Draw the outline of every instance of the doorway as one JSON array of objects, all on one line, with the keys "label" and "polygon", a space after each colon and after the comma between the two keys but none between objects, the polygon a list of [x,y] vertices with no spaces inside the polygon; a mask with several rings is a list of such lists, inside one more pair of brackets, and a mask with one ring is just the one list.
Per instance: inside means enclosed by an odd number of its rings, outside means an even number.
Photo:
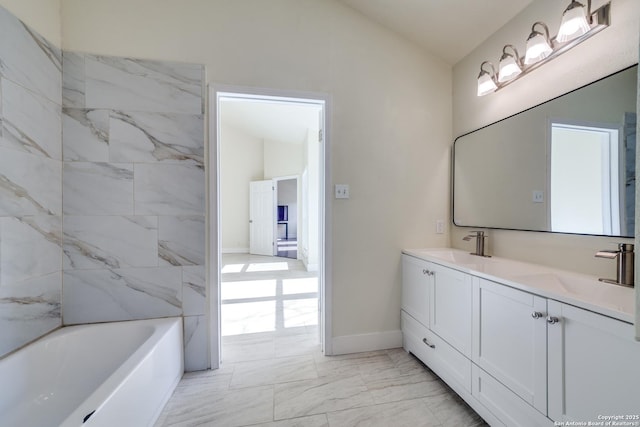
[{"label": "doorway", "polygon": [[[211,365],[215,370],[225,358],[225,341],[232,335],[244,344],[248,343],[244,334],[272,334],[267,336],[280,337],[289,333],[315,331],[315,343],[327,354],[332,354],[327,334],[329,319],[325,314],[327,309],[327,256],[330,246],[326,237],[328,226],[326,212],[328,200],[325,190],[328,152],[324,133],[327,104],[327,97],[303,98],[224,88],[212,88],[210,94],[211,140],[210,163],[215,171],[210,178],[210,188],[216,189],[216,197],[210,198],[210,213],[217,213],[210,226],[210,259]],[[257,251],[250,236],[255,232],[254,224],[265,221],[258,234],[261,242]],[[254,217],[254,194],[261,218]],[[234,156],[241,155],[241,161],[231,161]],[[230,358],[235,348],[227,352]]]}]

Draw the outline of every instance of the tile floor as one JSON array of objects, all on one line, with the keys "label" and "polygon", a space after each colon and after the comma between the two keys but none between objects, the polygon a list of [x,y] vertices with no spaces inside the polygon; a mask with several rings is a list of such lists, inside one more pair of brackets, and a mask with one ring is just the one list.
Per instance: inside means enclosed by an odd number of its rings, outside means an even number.
[{"label": "tile floor", "polygon": [[[485,422],[434,374],[411,355],[400,349],[327,357],[320,352],[317,322],[317,280],[315,297],[310,281],[286,282],[295,279],[313,279],[314,275],[305,272],[296,261],[276,258],[260,258],[234,255],[224,258],[223,282],[223,364],[219,370],[185,374],[155,426],[217,426],[222,427],[259,426],[263,427],[370,426],[457,426],[485,426]],[[248,304],[244,318],[235,308],[224,314],[226,305]],[[229,290],[225,299],[225,284],[234,282],[246,287],[241,291]],[[315,312],[311,309],[312,304],[299,302],[316,298]],[[285,310],[286,301],[293,302],[293,309]],[[270,303],[260,306],[251,303]]]}]

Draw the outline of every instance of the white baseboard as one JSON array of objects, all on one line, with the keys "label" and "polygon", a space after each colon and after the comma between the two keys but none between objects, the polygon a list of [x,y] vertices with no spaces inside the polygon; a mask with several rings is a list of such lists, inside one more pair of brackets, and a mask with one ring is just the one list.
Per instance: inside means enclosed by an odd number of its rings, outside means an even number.
[{"label": "white baseboard", "polygon": [[225,254],[238,254],[249,253],[249,248],[222,248],[222,253]]},{"label": "white baseboard", "polygon": [[390,331],[374,333],[345,336],[333,337],[332,344],[333,355],[347,354],[381,350],[402,347],[402,333],[400,329],[395,331]]}]

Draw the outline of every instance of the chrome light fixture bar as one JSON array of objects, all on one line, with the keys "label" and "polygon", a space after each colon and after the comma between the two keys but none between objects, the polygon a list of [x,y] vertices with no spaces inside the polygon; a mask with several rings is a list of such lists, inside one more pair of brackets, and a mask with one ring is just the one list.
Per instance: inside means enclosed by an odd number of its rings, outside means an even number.
[{"label": "chrome light fixture bar", "polygon": [[[491,62],[486,61],[481,64],[481,71],[478,77],[478,96],[483,96],[501,89],[537,68],[557,57],[601,31],[610,25],[610,15],[611,3],[607,3],[591,13],[591,0],[589,0],[586,12],[583,5],[577,1],[573,0],[564,12],[561,26],[557,36],[550,40],[548,28],[542,21],[534,23],[526,45],[526,52],[524,58],[519,58],[515,49],[512,45],[506,45],[503,49],[503,54],[500,60],[499,71],[496,75],[492,65],[493,75],[482,67]],[[510,47],[516,56],[505,51]],[[585,21],[589,29],[583,33]],[[516,66],[520,68],[520,72],[516,71]],[[583,14],[586,18],[583,22],[582,18]],[[490,87],[492,82],[496,88]],[[537,28],[542,28],[544,32],[538,30]]]}]

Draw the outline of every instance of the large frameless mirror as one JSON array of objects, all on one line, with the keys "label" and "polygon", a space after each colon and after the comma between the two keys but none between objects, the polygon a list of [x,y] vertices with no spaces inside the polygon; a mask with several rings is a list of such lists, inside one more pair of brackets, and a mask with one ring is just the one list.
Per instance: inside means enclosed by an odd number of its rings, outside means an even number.
[{"label": "large frameless mirror", "polygon": [[453,222],[459,226],[628,237],[634,237],[635,203],[636,92],[638,81],[636,65],[515,115],[457,138],[454,143],[453,170]]}]

